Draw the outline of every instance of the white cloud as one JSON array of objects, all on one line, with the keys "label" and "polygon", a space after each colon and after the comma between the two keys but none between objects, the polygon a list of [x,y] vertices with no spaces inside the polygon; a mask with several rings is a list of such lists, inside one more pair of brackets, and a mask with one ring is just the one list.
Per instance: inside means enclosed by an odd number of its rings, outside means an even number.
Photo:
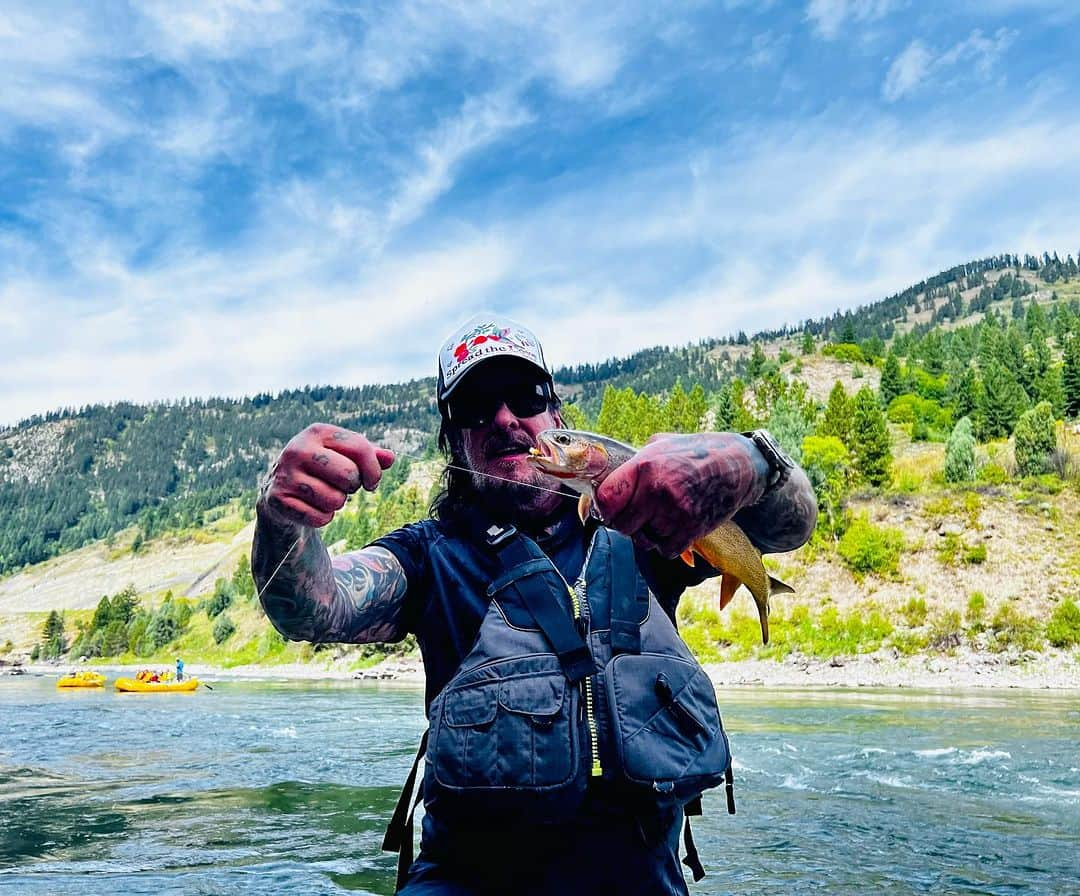
[{"label": "white cloud", "polygon": [[882,91],[884,97],[888,102],[893,102],[912,91],[926,77],[934,58],[921,41],[914,39],[893,62],[888,71]]},{"label": "white cloud", "polygon": [[806,19],[812,23],[817,34],[828,41],[838,37],[844,25],[849,22],[859,23],[870,22],[882,18],[898,5],[896,0],[810,0],[806,10]]},{"label": "white cloud", "polygon": [[882,97],[889,102],[894,102],[916,91],[921,84],[955,66],[961,65],[962,76],[969,70],[982,79],[989,77],[997,60],[1015,39],[1016,33],[1006,28],[999,28],[992,38],[984,37],[980,29],[976,29],[966,38],[939,55],[935,55],[918,39],[912,41],[893,62],[886,76],[882,89]]}]

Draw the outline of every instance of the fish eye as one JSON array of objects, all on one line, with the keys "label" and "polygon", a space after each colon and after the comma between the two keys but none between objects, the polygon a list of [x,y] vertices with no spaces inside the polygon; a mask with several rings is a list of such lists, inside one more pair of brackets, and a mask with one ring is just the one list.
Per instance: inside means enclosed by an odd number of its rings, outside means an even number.
[{"label": "fish eye", "polygon": [[555,440],[557,444],[564,445],[568,445],[571,443],[571,439],[568,435],[563,433],[560,433],[555,436]]}]

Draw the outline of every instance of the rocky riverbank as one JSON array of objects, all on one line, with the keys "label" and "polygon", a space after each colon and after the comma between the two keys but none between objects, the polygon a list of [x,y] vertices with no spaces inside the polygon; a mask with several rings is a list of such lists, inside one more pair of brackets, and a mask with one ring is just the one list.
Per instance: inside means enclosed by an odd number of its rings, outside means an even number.
[{"label": "rocky riverbank", "polygon": [[[889,649],[855,656],[834,657],[826,660],[794,654],[781,662],[752,660],[710,664],[705,667],[717,687],[869,687],[930,689],[1011,688],[1080,690],[1080,652],[1050,650],[1040,653],[983,652],[959,649],[952,653],[903,656]],[[301,663],[223,668],[189,663],[187,673],[205,680],[325,680],[383,682],[418,686],[424,683],[423,665],[418,657],[392,659],[364,670]],[[0,666],[0,675],[17,669],[28,674],[59,676],[73,667],[70,663],[36,663]],[[117,675],[135,672],[136,666],[94,665],[99,670]]]}]

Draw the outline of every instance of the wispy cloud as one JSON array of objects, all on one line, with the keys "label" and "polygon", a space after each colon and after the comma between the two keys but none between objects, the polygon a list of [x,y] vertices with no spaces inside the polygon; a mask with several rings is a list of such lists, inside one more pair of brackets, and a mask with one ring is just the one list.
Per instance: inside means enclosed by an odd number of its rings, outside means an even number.
[{"label": "wispy cloud", "polygon": [[[1053,12],[999,10],[993,33],[977,13],[954,12],[928,31],[885,0],[778,3],[572,4],[543,0],[491,7],[458,0],[410,0],[345,7],[323,0],[173,4],[159,0],[124,11],[91,3],[59,11],[34,3],[9,3],[0,14],[0,393],[0,425],[52,408],[99,401],[272,391],[314,382],[364,383],[429,375],[436,346],[458,320],[481,308],[499,308],[536,327],[556,364],[592,361],[650,346],[775,326],[878,298],[928,274],[986,251],[1073,251],[1080,245],[1080,215],[1069,198],[1080,190],[1073,150],[1080,131],[1057,114],[1078,78]],[[990,91],[977,109],[957,90],[929,89],[969,80]],[[888,19],[891,31],[868,52],[864,33]]]},{"label": "wispy cloud", "polygon": [[889,69],[882,87],[882,96],[889,102],[894,102],[914,92],[923,84],[932,78],[945,74],[955,66],[961,66],[965,72],[971,72],[975,77],[983,79],[989,77],[996,63],[1016,37],[1015,31],[1002,27],[990,38],[985,37],[977,28],[966,38],[940,54],[934,54],[920,39],[913,40],[893,62]]},{"label": "wispy cloud", "polygon": [[806,10],[806,17],[812,24],[816,33],[824,39],[831,40],[837,38],[847,23],[857,23],[872,22],[885,16],[899,5],[898,0],[810,0]]}]

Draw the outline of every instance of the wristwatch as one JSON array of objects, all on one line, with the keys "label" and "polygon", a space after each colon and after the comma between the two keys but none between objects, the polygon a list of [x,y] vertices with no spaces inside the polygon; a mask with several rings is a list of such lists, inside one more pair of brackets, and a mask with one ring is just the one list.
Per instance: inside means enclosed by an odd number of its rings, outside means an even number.
[{"label": "wristwatch", "polygon": [[745,437],[751,440],[768,465],[769,469],[769,474],[766,485],[765,494],[781,487],[787,480],[795,464],[792,460],[783,450],[772,435],[763,429],[742,433]]}]

